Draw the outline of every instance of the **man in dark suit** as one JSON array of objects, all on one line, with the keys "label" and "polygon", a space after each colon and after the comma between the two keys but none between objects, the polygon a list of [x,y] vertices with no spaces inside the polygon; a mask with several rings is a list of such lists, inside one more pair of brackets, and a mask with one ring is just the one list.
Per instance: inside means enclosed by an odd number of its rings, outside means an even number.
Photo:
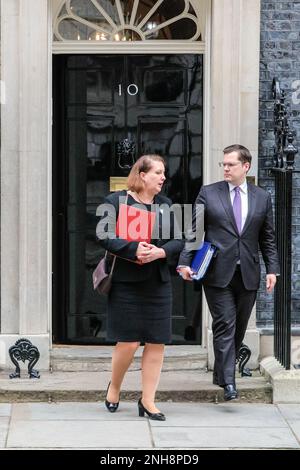
[{"label": "man in dark suit", "polygon": [[[271,197],[264,189],[246,182],[246,175],[251,165],[251,155],[248,149],[238,144],[224,148],[224,160],[220,164],[224,169],[224,180],[201,188],[195,203],[204,205],[204,222],[205,240],[217,246],[217,252],[210,265],[203,281],[204,290],[213,321],[212,326],[215,360],[213,382],[224,388],[224,400],[234,399],[238,396],[235,383],[235,368],[236,358],[244,337],[251,312],[255,302],[260,281],[259,248],[262,254],[266,269],[266,289],[268,293],[272,292],[276,282],[276,276],[279,272],[279,268],[273,227]],[[188,249],[187,243],[178,262],[178,270],[185,280],[192,280],[191,261],[194,253]]]}]

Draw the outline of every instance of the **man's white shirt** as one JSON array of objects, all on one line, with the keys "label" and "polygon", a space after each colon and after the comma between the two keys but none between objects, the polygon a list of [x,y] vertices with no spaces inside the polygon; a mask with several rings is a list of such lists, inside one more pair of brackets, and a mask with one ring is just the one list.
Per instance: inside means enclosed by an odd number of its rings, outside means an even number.
[{"label": "man's white shirt", "polygon": [[[247,217],[248,211],[248,187],[246,179],[245,180],[240,186],[239,184],[241,198],[242,218],[242,222],[241,229],[243,230],[244,225]],[[229,187],[231,203],[233,206],[233,201],[235,196],[235,192],[234,190],[235,186],[230,183],[228,183]]]}]

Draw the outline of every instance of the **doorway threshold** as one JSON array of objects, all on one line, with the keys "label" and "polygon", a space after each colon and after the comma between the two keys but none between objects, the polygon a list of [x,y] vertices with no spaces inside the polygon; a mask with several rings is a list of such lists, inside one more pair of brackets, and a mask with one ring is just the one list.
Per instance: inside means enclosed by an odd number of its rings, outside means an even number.
[{"label": "doorway threshold", "polygon": [[[67,345],[54,345],[50,353],[50,366],[52,371],[100,371],[109,371],[111,368],[111,361],[113,346],[89,346]],[[165,356],[163,370],[204,370],[207,366],[207,349],[199,345],[171,345],[165,347]],[[133,362],[129,370],[139,370],[141,367],[140,363],[143,349],[141,346],[137,351]]]}]

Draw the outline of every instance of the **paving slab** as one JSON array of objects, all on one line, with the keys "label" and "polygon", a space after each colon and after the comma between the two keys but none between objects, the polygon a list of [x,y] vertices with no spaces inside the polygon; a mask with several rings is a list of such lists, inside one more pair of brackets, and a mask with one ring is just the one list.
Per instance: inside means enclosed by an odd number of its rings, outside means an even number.
[{"label": "paving slab", "polygon": [[17,403],[13,404],[12,415],[12,421],[20,420],[27,421],[75,421],[87,420],[90,421],[110,421],[114,422],[123,421],[137,421],[141,422],[141,418],[138,415],[138,410],[137,403],[121,402],[119,408],[116,413],[109,413],[106,408],[104,402],[86,403],[77,402],[71,403],[64,402],[62,403]]},{"label": "paving slab", "polygon": [[162,426],[166,427],[170,426],[175,427],[179,426],[196,427],[202,426],[207,427],[254,427],[259,427],[263,424],[264,427],[289,427],[275,406],[266,404],[257,404],[254,406],[250,404],[241,404],[237,401],[233,401],[227,404],[205,404],[201,403],[197,404],[182,403],[159,403],[158,407],[166,414],[167,418],[166,422],[151,421],[151,426],[156,427]]},{"label": "paving slab", "polygon": [[9,417],[0,417],[0,448],[4,448],[6,444],[6,442],[9,426]]},{"label": "paving slab", "polygon": [[10,416],[11,412],[12,405],[10,404],[4,403],[0,403],[0,417],[9,416]]},{"label": "paving slab", "polygon": [[64,421],[60,420],[46,421],[28,421],[16,420],[11,423],[8,435],[7,444],[7,448],[23,448],[28,449],[32,448],[36,449],[41,448],[61,448],[65,449],[72,448],[74,449],[81,448],[111,449],[116,448],[148,448],[152,446],[148,423],[146,421],[134,422],[126,421],[122,422],[118,421],[114,423],[110,421]]},{"label": "paving slab", "polygon": [[[205,426],[212,427],[216,426],[239,427],[259,427],[263,421],[265,427],[287,427],[288,425],[277,408],[271,405],[258,404],[254,406],[250,404],[240,404],[236,402],[225,404],[168,403],[164,402],[157,404],[158,408],[162,410],[167,416],[167,422],[151,421],[151,426],[187,426],[192,427]],[[124,421],[133,420],[142,421],[138,414],[137,403],[121,402],[119,408],[116,413],[108,413],[105,407],[104,403],[96,403],[19,403],[13,405],[12,414],[12,421],[19,420],[26,420],[30,421],[41,420],[61,420]]]},{"label": "paving slab", "polygon": [[300,420],[289,420],[288,423],[294,434],[299,443],[300,443]]},{"label": "paving slab", "polygon": [[278,404],[277,406],[280,411],[284,417],[285,419],[294,421],[296,420],[300,420],[300,405],[298,404]]},{"label": "paving slab", "polygon": [[226,449],[300,449],[300,446],[293,434],[288,428],[267,428],[260,426],[259,428],[237,427],[239,428],[221,427],[195,427],[191,428],[185,427],[171,428],[163,427],[152,427],[153,438],[155,447],[160,448],[194,448],[199,449],[203,448],[207,449],[211,448]]}]

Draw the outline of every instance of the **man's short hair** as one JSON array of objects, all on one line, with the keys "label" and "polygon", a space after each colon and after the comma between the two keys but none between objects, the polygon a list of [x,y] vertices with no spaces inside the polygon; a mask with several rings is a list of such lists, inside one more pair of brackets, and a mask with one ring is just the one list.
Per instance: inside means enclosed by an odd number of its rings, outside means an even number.
[{"label": "man's short hair", "polygon": [[224,155],[227,154],[234,152],[237,152],[238,154],[238,159],[243,163],[249,163],[250,167],[251,165],[252,157],[250,151],[245,147],[239,144],[232,144],[234,145],[227,146],[223,151]]}]

